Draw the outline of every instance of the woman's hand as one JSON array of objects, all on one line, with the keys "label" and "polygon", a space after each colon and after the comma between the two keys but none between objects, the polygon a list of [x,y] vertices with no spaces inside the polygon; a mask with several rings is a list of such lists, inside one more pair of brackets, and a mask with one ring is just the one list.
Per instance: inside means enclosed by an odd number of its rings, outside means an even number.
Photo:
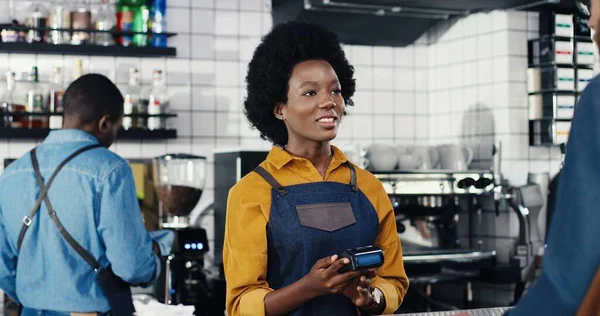
[{"label": "woman's hand", "polygon": [[351,300],[353,304],[359,308],[365,309],[369,307],[373,304],[373,299],[368,279],[365,275],[360,275],[362,276],[349,284],[346,288],[343,293]]},{"label": "woman's hand", "polygon": [[347,258],[339,259],[335,254],[334,256],[321,259],[316,262],[308,274],[298,281],[285,287],[270,293],[265,296],[265,311],[266,315],[285,315],[298,308],[315,297],[325,295],[342,293],[347,288],[348,284],[352,283],[360,277],[361,272],[353,272],[339,273],[338,270],[349,262]]},{"label": "woman's hand", "polygon": [[303,279],[308,289],[317,295],[316,296],[342,293],[348,286],[348,284],[353,283],[361,274],[361,272],[353,271],[343,273],[339,273],[338,270],[350,262],[347,258],[338,259],[337,255],[323,258],[316,262],[309,272]]}]

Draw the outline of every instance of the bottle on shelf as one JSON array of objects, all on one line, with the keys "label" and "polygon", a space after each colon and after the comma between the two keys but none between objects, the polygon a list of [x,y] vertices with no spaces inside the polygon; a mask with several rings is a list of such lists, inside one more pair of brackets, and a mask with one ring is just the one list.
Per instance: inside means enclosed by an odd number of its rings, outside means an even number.
[{"label": "bottle on shelf", "polygon": [[[64,84],[61,67],[54,67],[54,72],[49,91],[48,109],[51,114],[49,118],[49,129],[61,129],[63,125],[63,99],[65,91]],[[62,113],[60,114],[53,114],[55,113]]]},{"label": "bottle on shelf", "polygon": [[[33,66],[29,77],[30,86],[27,92],[27,96],[26,111],[32,113],[38,113],[45,112],[44,99],[44,92],[39,82],[38,66]],[[24,127],[31,128],[47,128],[47,118],[42,116],[33,115],[29,115],[26,126]]]},{"label": "bottle on shelf", "polygon": [[[141,95],[141,90],[138,70],[134,68],[129,68],[129,83],[124,92],[124,114],[127,115],[145,113],[145,109],[141,108],[142,104],[140,99]],[[136,116],[125,116],[123,120],[123,128],[126,129],[137,128],[141,128],[145,127],[144,118]]]},{"label": "bottle on shelf", "polygon": [[72,82],[76,80],[83,75],[83,63],[80,59],[75,62],[75,66],[73,70],[73,77],[71,81]]},{"label": "bottle on shelf", "polygon": [[19,94],[16,88],[16,80],[14,72],[8,71],[6,75],[6,90],[0,100],[0,128],[18,128],[23,127],[23,116],[16,113],[25,111],[25,106],[19,97]]},{"label": "bottle on shelf", "polygon": [[[149,31],[150,17],[150,6],[147,0],[142,0],[138,7],[135,9],[134,14],[132,27],[134,32],[142,32],[146,33]],[[135,46],[144,47],[148,45],[148,35],[144,34],[135,34],[133,37],[133,43]]]},{"label": "bottle on shelf", "polygon": [[169,103],[167,91],[166,87],[164,83],[163,74],[161,70],[153,70],[153,77],[154,81],[152,86],[148,95],[147,108],[148,118],[147,125],[148,129],[153,130],[162,129],[166,128],[166,120],[161,117],[154,117],[151,115],[158,115],[166,113],[168,111]]},{"label": "bottle on shelf", "polygon": [[71,39],[71,44],[76,45],[89,44],[91,37],[89,31],[92,25],[91,14],[89,3],[85,0],[77,0],[71,9],[70,15],[71,19],[71,29],[76,30],[88,30],[85,32],[81,32],[73,31]]},{"label": "bottle on shelf", "polygon": [[[117,31],[122,32],[129,32],[133,31],[134,12],[140,0],[118,0],[116,8],[117,8],[116,16],[117,20],[116,27]],[[117,35],[116,39],[118,44],[122,46],[130,46],[133,38],[132,35]]]},{"label": "bottle on shelf", "polygon": [[166,17],[167,4],[167,0],[152,0],[151,11],[151,27],[152,33],[151,42],[153,47],[167,47],[167,36],[162,34],[167,32]]},{"label": "bottle on shelf", "polygon": [[56,29],[48,32],[48,38],[47,42],[55,45],[60,44],[66,44],[70,43],[70,33],[67,31],[61,31],[58,29],[69,29],[71,26],[71,10],[63,1],[59,0],[54,0],[50,8],[49,12],[49,16],[47,24],[49,29]]},{"label": "bottle on shelf", "polygon": [[[116,16],[108,0],[101,0],[102,4],[95,18],[94,27],[95,30],[104,31],[113,31],[116,25]],[[112,33],[104,32],[98,32],[94,34],[94,44],[98,45],[107,46],[114,45],[114,39]]]},{"label": "bottle on shelf", "polygon": [[38,42],[45,42],[46,38],[46,31],[40,30],[38,29],[47,27],[47,22],[49,13],[47,9],[41,1],[34,1],[27,10],[27,15],[25,19],[25,26],[35,29],[28,30],[27,35],[27,42],[31,43]]}]

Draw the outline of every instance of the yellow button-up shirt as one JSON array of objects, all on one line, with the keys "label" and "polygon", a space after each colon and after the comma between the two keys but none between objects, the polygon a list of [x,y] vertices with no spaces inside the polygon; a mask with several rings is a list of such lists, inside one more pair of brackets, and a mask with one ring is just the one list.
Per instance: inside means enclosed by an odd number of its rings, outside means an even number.
[{"label": "yellow button-up shirt", "polygon": [[[271,186],[258,174],[252,171],[231,188],[228,199],[223,258],[227,286],[226,303],[228,315],[265,315],[264,298],[272,290],[267,282],[267,224],[269,220],[271,204]],[[403,265],[401,245],[397,233],[395,215],[389,198],[379,180],[367,171],[356,167],[358,187],[371,202],[379,216],[379,231],[375,245],[384,250],[384,264],[377,271],[371,285],[381,290],[386,300],[385,315],[395,312],[402,302],[409,284]],[[350,173],[345,164],[348,158],[337,148],[332,146],[333,158],[323,178],[309,160],[291,155],[281,148],[273,147],[266,160],[259,165],[267,171],[283,186],[288,186],[312,182],[329,181],[344,183],[350,183]]]}]

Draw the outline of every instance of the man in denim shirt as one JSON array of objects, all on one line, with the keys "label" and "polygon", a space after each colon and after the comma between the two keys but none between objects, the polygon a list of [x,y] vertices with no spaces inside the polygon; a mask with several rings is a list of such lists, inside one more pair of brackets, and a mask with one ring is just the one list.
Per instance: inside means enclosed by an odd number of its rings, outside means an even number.
[{"label": "man in denim shirt", "polygon": [[[560,180],[556,207],[548,237],[547,246],[544,256],[541,276],[532,286],[514,309],[507,314],[511,316],[530,315],[575,315],[579,309],[594,277],[600,266],[600,248],[598,244],[600,238],[600,76],[596,76],[582,94],[576,107],[568,142],[565,162]],[[591,10],[590,27],[596,31],[594,39],[600,50],[600,0],[591,0]]]},{"label": "man in denim shirt", "polygon": [[[123,98],[117,87],[105,76],[90,74],[81,77],[72,83],[64,95],[64,129],[53,131],[36,150],[42,176],[46,181],[64,159],[80,148],[99,143],[102,147],[86,151],[66,164],[48,191],[48,196],[62,224],[72,237],[104,267],[110,264],[115,274],[131,285],[144,286],[153,283],[160,274],[159,247],[153,247],[153,242],[142,221],[131,168],[125,160],[107,149],[115,139],[123,118]],[[25,216],[29,213],[40,193],[29,153],[10,165],[0,176],[0,288],[24,307],[23,315],[68,315],[76,312],[105,314],[111,309],[99,285],[94,271],[65,240],[50,217],[44,204],[34,217],[18,252],[17,239]]]}]

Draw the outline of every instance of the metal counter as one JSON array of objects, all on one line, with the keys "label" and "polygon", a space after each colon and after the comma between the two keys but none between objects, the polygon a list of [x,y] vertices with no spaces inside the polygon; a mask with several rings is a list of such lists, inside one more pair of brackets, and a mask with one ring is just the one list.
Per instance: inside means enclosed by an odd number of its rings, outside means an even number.
[{"label": "metal counter", "polygon": [[509,307],[498,307],[494,308],[487,308],[466,310],[454,311],[450,311],[430,312],[420,313],[400,314],[398,315],[407,316],[452,316],[457,315],[461,313],[466,313],[472,316],[501,316],[511,308]]}]

